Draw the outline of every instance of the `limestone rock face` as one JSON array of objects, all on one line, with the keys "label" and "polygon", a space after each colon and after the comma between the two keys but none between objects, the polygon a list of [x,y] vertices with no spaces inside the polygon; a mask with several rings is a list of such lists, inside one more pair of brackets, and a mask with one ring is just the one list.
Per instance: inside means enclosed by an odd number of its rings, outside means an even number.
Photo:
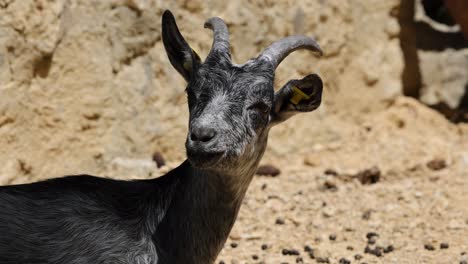
[{"label": "limestone rock face", "polygon": [[398,39],[399,26],[393,14],[400,1],[385,1],[369,0],[350,3],[338,0],[326,1],[205,1],[115,0],[109,1],[59,0],[55,1],[35,0],[0,0],[0,161],[0,184],[22,183],[68,174],[86,173],[111,176],[116,178],[153,177],[160,174],[151,162],[152,152],[159,151],[175,164],[184,158],[184,144],[188,120],[184,81],[170,65],[161,42],[161,13],[170,8],[175,14],[182,32],[192,47],[203,57],[209,52],[212,40],[211,32],[203,28],[204,21],[211,16],[221,16],[230,28],[234,62],[241,63],[256,55],[271,42],[292,34],[304,34],[315,37],[324,49],[326,55],[319,60],[306,51],[297,52],[286,59],[278,69],[276,86],[280,86],[292,78],[297,78],[313,72],[319,73],[325,82],[324,104],[317,113],[299,116],[273,131],[267,156],[277,156],[289,152],[307,151],[307,145],[317,139],[312,135],[323,135],[320,120],[330,115],[342,116],[345,123],[359,119],[360,114],[382,109],[381,102],[401,92],[400,77],[402,62]]}]

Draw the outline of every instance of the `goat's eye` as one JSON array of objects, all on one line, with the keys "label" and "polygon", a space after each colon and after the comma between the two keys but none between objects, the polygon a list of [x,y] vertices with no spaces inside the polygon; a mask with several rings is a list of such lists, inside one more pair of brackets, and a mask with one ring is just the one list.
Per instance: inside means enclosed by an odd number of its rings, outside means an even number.
[{"label": "goat's eye", "polygon": [[248,107],[249,110],[253,110],[262,114],[266,114],[269,113],[270,109],[268,105],[262,102],[257,102]]}]

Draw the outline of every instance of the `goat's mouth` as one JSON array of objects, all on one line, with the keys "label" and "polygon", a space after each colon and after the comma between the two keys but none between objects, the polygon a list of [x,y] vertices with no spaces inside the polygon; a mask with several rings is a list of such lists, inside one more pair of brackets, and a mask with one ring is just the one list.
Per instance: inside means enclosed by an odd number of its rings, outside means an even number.
[{"label": "goat's mouth", "polygon": [[189,148],[187,148],[187,155],[188,159],[193,166],[199,168],[204,169],[214,167],[218,164],[223,157],[225,152],[223,151],[208,151]]}]

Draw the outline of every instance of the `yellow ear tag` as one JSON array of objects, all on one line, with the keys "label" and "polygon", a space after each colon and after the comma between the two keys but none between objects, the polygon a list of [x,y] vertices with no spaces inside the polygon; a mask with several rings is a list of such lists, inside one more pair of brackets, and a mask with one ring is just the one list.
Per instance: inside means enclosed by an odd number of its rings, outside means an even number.
[{"label": "yellow ear tag", "polygon": [[192,64],[191,60],[188,60],[184,62],[183,65],[184,69],[187,71],[191,71],[192,69]]},{"label": "yellow ear tag", "polygon": [[306,94],[298,88],[295,86],[293,86],[293,94],[291,98],[290,97],[290,102],[296,105],[301,101],[305,99],[309,99],[312,97]]}]

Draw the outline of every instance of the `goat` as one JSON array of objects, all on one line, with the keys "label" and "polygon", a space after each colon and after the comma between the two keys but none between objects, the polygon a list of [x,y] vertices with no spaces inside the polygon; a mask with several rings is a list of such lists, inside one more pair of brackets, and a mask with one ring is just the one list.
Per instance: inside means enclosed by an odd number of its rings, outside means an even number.
[{"label": "goat", "polygon": [[170,63],[186,79],[189,111],[189,130],[186,140],[187,159],[178,167],[158,178],[147,180],[121,181],[85,175],[69,176],[35,183],[0,187],[0,264],[22,263],[33,264],[65,263],[70,264],[97,263],[138,264],[160,264],[177,263],[190,264],[213,263],[222,248],[235,221],[242,201],[266,147],[268,134],[271,127],[300,112],[314,111],[321,104],[322,82],[319,76],[312,74],[300,80],[290,80],[275,94],[273,85],[275,70],[281,61],[292,52],[299,49],[309,49],[321,55],[321,49],[313,39],[305,36],[290,36],[273,43],[256,58],[248,60],[245,64],[238,65],[231,63],[228,30],[222,19],[215,17],[208,20],[204,26],[213,30],[214,39],[209,54],[204,62],[190,47],[181,35],[171,12],[166,10],[162,17],[162,38]]}]

